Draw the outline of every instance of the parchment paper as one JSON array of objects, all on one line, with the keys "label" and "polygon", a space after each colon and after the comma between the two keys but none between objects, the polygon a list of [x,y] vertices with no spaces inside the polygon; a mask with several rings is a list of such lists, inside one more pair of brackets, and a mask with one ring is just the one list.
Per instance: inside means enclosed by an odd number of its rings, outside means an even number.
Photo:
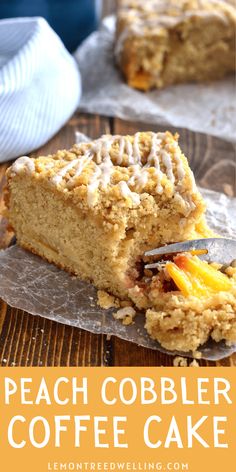
[{"label": "parchment paper", "polygon": [[[166,352],[157,342],[151,340],[144,328],[144,315],[140,313],[135,318],[133,325],[125,326],[119,321],[115,320],[112,315],[114,309],[104,310],[97,306],[96,290],[93,286],[72,276],[15,245],[6,250],[0,251],[0,297],[12,306],[49,319],[72,326],[78,327],[96,333],[114,335],[142,346]],[[236,238],[236,199],[231,199],[222,194],[201,189],[203,195],[208,205],[207,220],[212,229],[225,236]],[[210,341],[201,350],[203,359],[217,360],[228,356],[236,350],[236,345],[228,347],[223,343],[217,343]],[[178,352],[171,352],[172,355]]]},{"label": "parchment paper", "polygon": [[79,109],[86,112],[103,114],[129,120],[144,121],[150,123],[182,127],[220,137],[230,141],[236,141],[236,91],[233,77],[207,84],[192,84],[172,86],[160,91],[156,90],[146,93],[135,90],[126,85],[114,61],[114,39],[115,21],[114,17],[108,17],[104,20],[101,30],[90,35],[77,50],[75,54],[82,77],[83,94]]}]

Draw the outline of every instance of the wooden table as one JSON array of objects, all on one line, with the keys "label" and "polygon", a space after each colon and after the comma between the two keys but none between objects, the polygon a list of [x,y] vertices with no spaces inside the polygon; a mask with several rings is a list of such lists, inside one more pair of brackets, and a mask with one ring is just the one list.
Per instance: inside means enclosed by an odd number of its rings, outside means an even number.
[{"label": "wooden table", "polygon": [[[162,354],[157,351],[146,349],[114,337],[109,339],[104,335],[95,335],[77,328],[73,328],[39,317],[33,316],[25,312],[10,307],[0,300],[0,365],[5,366],[117,366],[134,366],[173,365],[173,357]],[[185,130],[178,130],[181,137],[180,142],[184,151],[189,158],[191,166],[200,185],[232,195],[235,194],[235,152],[232,144],[199,133],[195,133]],[[125,133],[132,133],[138,130],[157,130],[156,126],[126,122],[117,119],[76,113],[70,120],[64,128],[48,143],[37,151],[31,154],[33,156],[51,153],[60,148],[68,148],[75,142],[75,131],[78,130],[94,138],[98,137],[104,133],[120,134]],[[7,248],[13,236],[7,232],[7,221],[0,216],[0,248]],[[5,170],[10,163],[0,164],[0,215],[3,207],[3,191]],[[213,365],[236,366],[236,354],[218,363],[201,361],[201,365]],[[164,131],[163,126],[157,128]]]}]

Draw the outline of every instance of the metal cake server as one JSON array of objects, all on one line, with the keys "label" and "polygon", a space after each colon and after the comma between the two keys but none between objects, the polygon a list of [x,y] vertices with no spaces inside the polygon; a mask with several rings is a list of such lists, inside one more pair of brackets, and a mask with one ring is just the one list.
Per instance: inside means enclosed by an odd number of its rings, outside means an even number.
[{"label": "metal cake server", "polygon": [[[234,259],[236,259],[236,240],[234,240],[223,238],[208,238],[202,239],[194,240],[178,243],[168,245],[155,249],[145,252],[144,256],[164,256],[177,253],[193,251],[194,250],[206,250],[206,253],[199,255],[200,258],[209,262],[210,261],[219,263],[224,264],[231,264]],[[158,267],[159,263],[146,264],[145,267],[146,269],[150,269]]]}]

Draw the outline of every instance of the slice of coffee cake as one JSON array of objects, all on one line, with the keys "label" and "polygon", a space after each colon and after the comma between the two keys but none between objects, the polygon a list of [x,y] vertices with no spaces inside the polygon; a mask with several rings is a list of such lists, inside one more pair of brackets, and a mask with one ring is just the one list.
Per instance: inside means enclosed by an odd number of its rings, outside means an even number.
[{"label": "slice of coffee cake", "polygon": [[205,229],[204,216],[205,206],[201,196],[196,188],[194,178],[187,161],[178,144],[178,137],[168,133],[139,132],[132,136],[114,136],[106,135],[92,142],[76,145],[69,151],[59,151],[53,155],[31,159],[27,157],[20,157],[7,171],[7,182],[6,202],[8,209],[8,219],[15,231],[18,243],[23,247],[35,253],[84,279],[92,281],[98,288],[106,290],[122,298],[127,297],[128,291],[139,277],[139,262],[145,250],[169,243],[189,239],[196,236],[196,231]]}]

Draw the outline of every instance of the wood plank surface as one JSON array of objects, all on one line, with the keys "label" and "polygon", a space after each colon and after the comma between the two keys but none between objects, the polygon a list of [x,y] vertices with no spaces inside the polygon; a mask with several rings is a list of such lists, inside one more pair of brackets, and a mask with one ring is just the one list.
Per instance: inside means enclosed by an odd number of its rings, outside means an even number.
[{"label": "wood plank surface", "polygon": [[[157,351],[146,349],[114,337],[108,338],[103,335],[95,335],[79,329],[65,326],[55,322],[31,315],[8,306],[0,300],[0,366],[13,366],[17,365],[26,366],[121,366],[151,366],[160,365],[173,366],[173,357],[162,354]],[[235,194],[235,151],[232,144],[199,133],[195,133],[185,130],[175,130],[171,131],[178,131],[181,137],[181,145],[189,159],[196,176],[198,183],[205,187],[223,191],[229,195]],[[51,153],[60,148],[68,148],[75,142],[75,132],[80,131],[94,139],[104,133],[131,133],[143,129],[157,130],[157,127],[144,124],[127,122],[117,119],[76,113],[62,130],[44,146],[32,154],[32,156]],[[12,234],[7,232],[7,223],[4,217],[0,216],[0,248],[8,247],[12,238]],[[1,164],[0,169],[0,214],[3,208],[3,189],[5,179],[4,175],[8,164]],[[200,361],[200,365],[213,365],[236,366],[236,354],[218,363]]]}]

